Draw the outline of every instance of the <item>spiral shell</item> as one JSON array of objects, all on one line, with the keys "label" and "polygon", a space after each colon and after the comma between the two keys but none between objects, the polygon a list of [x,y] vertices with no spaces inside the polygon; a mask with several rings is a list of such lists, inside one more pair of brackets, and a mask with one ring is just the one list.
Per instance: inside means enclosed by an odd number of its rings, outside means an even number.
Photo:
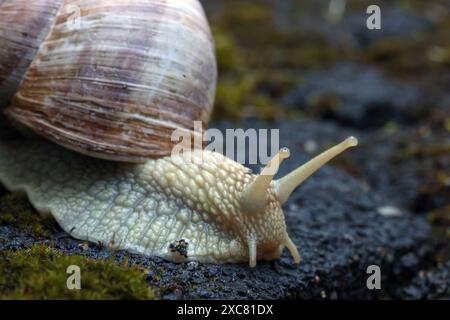
[{"label": "spiral shell", "polygon": [[15,92],[10,105],[4,111],[12,121],[70,149],[99,158],[130,162],[141,162],[149,158],[158,158],[169,154],[176,141],[171,141],[171,135],[174,129],[193,130],[193,120],[202,121],[206,127],[213,107],[217,74],[214,44],[206,17],[198,0],[65,0],[2,0],[0,4],[0,87],[8,98],[8,93]]}]

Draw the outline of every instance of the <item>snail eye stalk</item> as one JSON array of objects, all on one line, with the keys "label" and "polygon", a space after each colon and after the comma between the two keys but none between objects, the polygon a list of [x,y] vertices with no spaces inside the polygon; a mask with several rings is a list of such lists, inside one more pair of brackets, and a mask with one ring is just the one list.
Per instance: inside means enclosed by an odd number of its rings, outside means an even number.
[{"label": "snail eye stalk", "polygon": [[338,155],[349,148],[358,145],[358,140],[354,137],[349,137],[347,139],[317,156],[295,170],[284,177],[275,181],[276,191],[279,200],[281,204],[284,204],[292,193],[298,186],[319,169]]}]

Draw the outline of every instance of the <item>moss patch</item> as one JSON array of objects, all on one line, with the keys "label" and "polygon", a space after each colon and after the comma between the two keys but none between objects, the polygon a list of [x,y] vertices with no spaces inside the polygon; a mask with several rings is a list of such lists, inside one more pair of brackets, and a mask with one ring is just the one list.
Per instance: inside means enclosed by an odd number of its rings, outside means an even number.
[{"label": "moss patch", "polygon": [[433,211],[428,214],[428,217],[429,221],[435,224],[442,225],[450,226],[450,205],[446,205]]},{"label": "moss patch", "polygon": [[230,71],[234,71],[242,67],[243,62],[243,58],[240,51],[235,39],[232,34],[219,28],[213,28],[213,32],[215,41],[217,61],[220,75],[224,72]]},{"label": "moss patch", "polygon": [[[9,250],[0,252],[0,299],[155,299],[155,294],[145,281],[145,273],[137,266],[130,267],[127,265],[119,266],[110,260],[95,260],[81,256],[71,256],[65,255],[49,247],[41,245],[36,245],[29,249],[15,251]],[[76,265],[80,267],[81,273],[81,290],[67,290],[66,281],[69,276],[66,271],[69,265]]]},{"label": "moss patch", "polygon": [[58,228],[56,221],[49,215],[40,215],[34,210],[24,194],[16,193],[11,193],[0,198],[0,226],[9,225],[16,229],[39,238],[49,238]]}]

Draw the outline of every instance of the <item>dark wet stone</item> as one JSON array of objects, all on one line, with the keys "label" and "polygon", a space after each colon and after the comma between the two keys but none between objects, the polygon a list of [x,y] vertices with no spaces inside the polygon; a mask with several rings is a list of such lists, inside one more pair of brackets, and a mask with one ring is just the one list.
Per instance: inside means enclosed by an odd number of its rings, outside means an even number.
[{"label": "dark wet stone", "polygon": [[328,11],[329,2],[318,3],[317,1],[310,1],[310,3],[305,5],[309,10],[298,10],[298,4],[294,1],[277,1],[274,5],[277,20],[276,26],[281,30],[294,30],[314,34],[323,37],[331,46],[339,46],[344,43],[355,49],[360,48],[364,49],[380,40],[393,39],[414,40],[431,30],[433,22],[418,13],[394,3],[387,1],[379,4],[381,8],[381,29],[371,30],[368,29],[366,23],[369,16],[366,12],[367,5],[356,8],[351,8],[351,2],[348,2],[347,7],[342,16],[337,16],[330,18]]},{"label": "dark wet stone", "polygon": [[396,121],[416,120],[424,111],[421,101],[422,97],[419,90],[415,86],[397,82],[386,78],[376,68],[350,63],[340,63],[331,69],[317,71],[305,76],[306,80],[286,96],[283,101],[284,105],[301,109],[319,116],[336,120],[341,123],[362,129],[366,129],[381,126],[390,121]]},{"label": "dark wet stone", "polygon": [[401,262],[405,268],[407,268],[411,270],[415,270],[417,268],[418,264],[417,256],[415,254],[411,253],[402,257]]},{"label": "dark wet stone", "polygon": [[420,213],[426,213],[444,206],[448,201],[448,195],[450,191],[450,186],[437,178],[438,172],[447,171],[450,167],[450,155],[448,151],[450,140],[446,132],[436,133],[423,136],[417,128],[398,128],[394,134],[382,129],[369,133],[363,132],[359,133],[360,145],[353,158],[353,163],[358,169],[359,173],[373,189],[389,198],[392,204]]},{"label": "dark wet stone", "polygon": [[438,267],[427,271],[421,271],[411,282],[411,284],[404,288],[399,293],[400,297],[410,299],[450,299],[450,261]]},{"label": "dark wet stone", "polygon": [[347,18],[344,23],[345,27],[360,45],[365,46],[369,45],[377,41],[392,38],[410,39],[419,36],[428,31],[431,25],[424,17],[408,9],[397,7],[386,8],[385,6],[381,6],[381,10],[382,29],[378,30],[367,30],[366,21],[369,15],[358,13],[354,13]]}]

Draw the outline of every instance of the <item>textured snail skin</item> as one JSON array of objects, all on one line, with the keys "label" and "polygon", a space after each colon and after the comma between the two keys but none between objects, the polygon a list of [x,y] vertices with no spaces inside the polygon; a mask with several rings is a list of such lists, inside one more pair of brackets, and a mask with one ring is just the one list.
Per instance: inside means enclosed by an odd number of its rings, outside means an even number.
[{"label": "textured snail skin", "polygon": [[[286,246],[296,263],[300,262],[300,255],[287,233],[282,206],[296,187],[326,163],[342,152],[358,143],[356,138],[350,137],[322,153],[282,178],[273,180],[281,162],[289,156],[289,150],[284,148],[277,153],[259,175],[254,175],[245,167],[218,153],[202,150],[197,150],[155,160],[150,160],[143,164],[129,164],[106,161],[85,156],[65,149],[42,139],[23,139],[0,142],[0,181],[10,190],[26,192],[32,204],[41,213],[51,213],[65,231],[77,238],[110,245],[116,248],[151,256],[156,255],[172,261],[193,260],[218,263],[248,261],[251,267],[256,266],[256,261],[278,259]],[[171,249],[171,245],[183,239],[189,244],[187,256]]]},{"label": "textured snail skin", "polygon": [[76,238],[107,244],[136,253],[159,256],[172,261],[186,261],[184,257],[169,250],[169,244],[184,238],[189,244],[187,260],[221,263],[226,262],[249,261],[249,239],[257,243],[257,259],[278,259],[288,239],[281,205],[276,200],[273,190],[269,189],[269,199],[264,211],[253,214],[245,214],[240,210],[238,201],[240,192],[255,176],[250,174],[248,169],[218,153],[200,150],[184,156],[167,157],[142,164],[124,164],[99,160],[74,153],[44,140],[24,139],[7,143],[0,141],[0,179],[9,190],[25,191],[34,207],[41,212],[51,212],[62,228]]}]

